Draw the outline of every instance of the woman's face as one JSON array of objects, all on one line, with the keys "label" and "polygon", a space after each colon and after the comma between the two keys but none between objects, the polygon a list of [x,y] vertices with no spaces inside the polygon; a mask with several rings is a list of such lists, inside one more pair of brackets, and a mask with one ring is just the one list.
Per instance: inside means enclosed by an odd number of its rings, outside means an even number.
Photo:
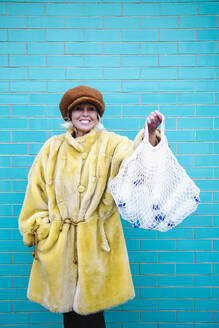
[{"label": "woman's face", "polygon": [[71,115],[71,119],[72,123],[76,130],[76,137],[79,137],[84,135],[90,131],[92,129],[93,129],[98,122],[98,116],[96,108],[94,105],[86,102],[84,102],[75,106],[72,111]]}]

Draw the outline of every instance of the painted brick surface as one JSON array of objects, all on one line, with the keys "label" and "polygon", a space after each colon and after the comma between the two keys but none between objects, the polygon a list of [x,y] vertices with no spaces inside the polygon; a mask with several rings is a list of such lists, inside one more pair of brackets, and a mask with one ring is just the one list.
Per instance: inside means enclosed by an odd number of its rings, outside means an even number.
[{"label": "painted brick surface", "polygon": [[217,0],[95,0],[49,0],[2,0],[0,4],[0,150],[0,306],[0,327],[16,327],[28,328],[32,327],[53,328],[62,328],[62,315],[50,313],[42,307],[27,300],[26,293],[32,259],[31,250],[24,246],[18,230],[18,218],[24,196],[29,168],[42,145],[49,137],[63,132],[58,106],[62,94],[69,88],[82,84],[96,87],[103,92],[106,104],[106,110],[103,122],[106,128],[133,139],[139,129],[143,127],[145,118],[151,111],[160,110],[166,117],[166,133],[170,146],[183,166],[201,189],[201,203],[197,211],[173,230],[165,233],[131,228],[127,222],[122,220],[137,297],[128,303],[107,311],[105,315],[108,328],[219,328],[219,322],[219,174],[219,28],[219,4]]}]

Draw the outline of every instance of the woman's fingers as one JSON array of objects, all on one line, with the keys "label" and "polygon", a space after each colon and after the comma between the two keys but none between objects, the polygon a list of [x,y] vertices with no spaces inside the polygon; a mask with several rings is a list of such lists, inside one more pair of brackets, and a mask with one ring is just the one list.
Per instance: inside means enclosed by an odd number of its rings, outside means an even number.
[{"label": "woman's fingers", "polygon": [[161,123],[162,121],[162,116],[160,112],[159,111],[155,111],[153,112],[148,116],[146,120],[148,127],[149,134],[150,133],[154,133],[155,131]]}]

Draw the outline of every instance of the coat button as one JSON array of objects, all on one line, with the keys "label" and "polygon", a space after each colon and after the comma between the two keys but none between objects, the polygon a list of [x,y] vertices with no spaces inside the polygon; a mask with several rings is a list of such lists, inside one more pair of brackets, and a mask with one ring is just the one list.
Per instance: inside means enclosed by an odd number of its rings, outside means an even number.
[{"label": "coat button", "polygon": [[87,153],[85,152],[83,153],[82,154],[82,159],[84,159],[84,161],[87,157]]},{"label": "coat button", "polygon": [[80,185],[78,187],[78,192],[82,193],[83,191],[84,193],[85,187],[81,185]]}]

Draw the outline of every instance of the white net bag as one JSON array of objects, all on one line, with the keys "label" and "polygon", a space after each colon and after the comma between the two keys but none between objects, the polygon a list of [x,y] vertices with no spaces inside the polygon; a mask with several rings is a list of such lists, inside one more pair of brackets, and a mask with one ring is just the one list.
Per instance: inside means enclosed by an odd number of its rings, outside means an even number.
[{"label": "white net bag", "polygon": [[145,137],[141,143],[130,157],[124,163],[117,176],[110,182],[110,190],[117,205],[122,218],[132,223],[133,227],[152,230],[166,231],[175,227],[185,218],[195,211],[199,203],[199,196],[200,190],[179,163],[169,147],[167,140],[164,134],[164,116],[161,125],[161,140],[157,146],[153,147],[148,140],[148,136],[147,123],[145,129]]}]

